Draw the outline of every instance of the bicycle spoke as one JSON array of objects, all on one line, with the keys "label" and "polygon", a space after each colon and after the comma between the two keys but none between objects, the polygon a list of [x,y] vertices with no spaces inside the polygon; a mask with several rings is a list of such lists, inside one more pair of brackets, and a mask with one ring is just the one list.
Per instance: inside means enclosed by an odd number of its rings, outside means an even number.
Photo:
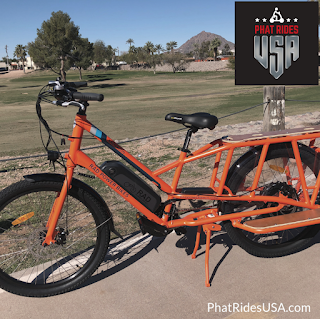
[{"label": "bicycle spoke", "polygon": [[[16,227],[11,225],[8,221],[8,227],[3,225],[0,229],[0,241],[1,245],[0,266],[3,271],[9,272],[11,276],[21,281],[32,283],[36,286],[40,282],[44,283],[60,281],[64,278],[68,278],[82,269],[92,254],[96,239],[98,229],[102,225],[96,225],[92,215],[81,203],[76,201],[72,198],[68,198],[68,212],[64,209],[61,214],[57,227],[58,230],[60,226],[68,228],[68,235],[66,235],[65,244],[52,244],[46,247],[42,245],[46,232],[45,226],[47,217],[51,210],[51,206],[54,201],[56,196],[56,192],[41,192],[41,196],[37,193],[27,194],[7,205],[6,209],[2,213],[0,222],[7,220],[15,220],[23,215],[24,222],[18,222]],[[34,217],[23,212],[34,212]],[[66,219],[69,222],[65,225]]]}]

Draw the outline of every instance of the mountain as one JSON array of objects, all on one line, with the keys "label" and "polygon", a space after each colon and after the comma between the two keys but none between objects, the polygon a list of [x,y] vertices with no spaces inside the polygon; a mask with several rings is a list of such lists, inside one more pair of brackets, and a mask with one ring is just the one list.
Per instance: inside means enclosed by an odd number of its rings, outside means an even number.
[{"label": "mountain", "polygon": [[226,39],[219,35],[213,33],[202,31],[202,32],[193,37],[187,41],[177,49],[175,50],[185,54],[190,52],[194,50],[194,46],[193,45],[194,43],[198,43],[200,48],[202,42],[207,41],[211,41],[215,38],[219,38],[221,42],[221,45],[217,49],[222,50],[227,43],[229,45],[231,50],[233,50],[235,46],[232,42],[226,40]]}]

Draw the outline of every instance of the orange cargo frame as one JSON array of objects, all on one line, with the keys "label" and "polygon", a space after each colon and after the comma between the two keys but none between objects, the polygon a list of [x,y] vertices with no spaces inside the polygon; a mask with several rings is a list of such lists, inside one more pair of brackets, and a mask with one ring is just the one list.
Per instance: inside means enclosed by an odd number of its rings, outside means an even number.
[{"label": "orange cargo frame", "polygon": [[[319,208],[320,205],[315,204],[320,186],[320,173],[314,186],[307,186],[304,173],[305,169],[302,164],[298,147],[298,140],[310,140],[309,146],[313,147],[315,139],[320,137],[320,132],[309,132],[293,136],[289,135],[255,140],[246,140],[233,143],[227,142],[220,139],[215,140],[188,155],[187,152],[181,151],[179,159],[165,166],[154,171],[149,169],[119,145],[89,122],[85,115],[77,114],[73,131],[70,139],[70,150],[65,156],[66,160],[66,177],[62,188],[56,199],[49,217],[47,225],[48,231],[43,245],[49,245],[55,242],[56,228],[57,222],[73,176],[74,170],[77,165],[84,167],[110,187],[150,220],[169,229],[185,226],[198,226],[195,248],[192,257],[194,258],[199,245],[201,225],[207,236],[206,255],[206,285],[210,287],[209,278],[209,253],[211,230],[221,230],[221,225],[215,223],[227,220],[231,220],[234,226],[250,232],[261,233],[269,233],[269,229],[257,229],[241,224],[241,218],[251,216],[276,212],[286,205],[291,205],[305,208],[310,210]],[[212,208],[189,214],[179,219],[169,220],[169,215],[171,204],[167,205],[161,218],[154,214],[123,189],[100,169],[96,163],[80,150],[82,137],[84,130],[90,133],[116,153],[151,181],[160,189],[168,195],[168,199],[181,199],[220,201],[248,201],[277,203],[277,206],[243,212],[220,215],[217,208]],[[254,191],[257,187],[267,153],[270,144],[291,142],[300,178],[297,187],[301,187],[303,194],[303,201],[297,201],[280,194],[279,197],[256,195]],[[234,196],[225,185],[234,150],[238,148],[261,146],[262,150],[254,180],[248,191],[252,190],[249,195]],[[178,186],[179,181],[183,166],[186,164],[212,155],[216,155],[209,187],[213,189],[214,193],[197,195],[182,194]],[[272,231],[278,231],[306,226],[320,223],[320,219],[298,222],[293,225],[287,224],[272,228]],[[171,185],[163,181],[159,176],[175,168],[174,176]],[[220,180],[217,175],[221,159],[222,151],[227,151],[227,156]],[[309,189],[313,190],[311,198],[308,193]]]}]

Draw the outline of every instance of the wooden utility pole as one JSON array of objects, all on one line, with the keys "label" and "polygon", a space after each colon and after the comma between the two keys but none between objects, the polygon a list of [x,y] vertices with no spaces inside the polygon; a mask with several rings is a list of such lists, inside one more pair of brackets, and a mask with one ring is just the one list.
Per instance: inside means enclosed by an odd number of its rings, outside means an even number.
[{"label": "wooden utility pole", "polygon": [[7,44],[5,47],[6,52],[7,56],[6,54],[7,62],[7,70],[9,73],[9,66],[8,57],[8,53],[7,48],[8,50]]},{"label": "wooden utility pole", "polygon": [[264,104],[263,105],[263,124],[262,131],[276,131],[285,129],[285,86],[265,86],[263,93],[263,102],[269,102]]}]

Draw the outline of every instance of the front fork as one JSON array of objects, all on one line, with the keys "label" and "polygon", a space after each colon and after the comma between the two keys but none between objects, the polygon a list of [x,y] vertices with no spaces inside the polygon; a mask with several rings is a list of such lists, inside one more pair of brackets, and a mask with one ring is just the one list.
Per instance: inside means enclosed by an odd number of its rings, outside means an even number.
[{"label": "front fork", "polygon": [[44,247],[48,245],[52,244],[56,242],[55,238],[58,233],[57,229],[56,229],[58,221],[69,189],[71,188],[71,184],[74,168],[74,166],[68,167],[67,165],[67,170],[65,175],[65,179],[61,190],[60,193],[58,193],[56,198],[54,202],[49,216],[47,224],[46,223],[47,233],[44,241],[42,244]]}]

